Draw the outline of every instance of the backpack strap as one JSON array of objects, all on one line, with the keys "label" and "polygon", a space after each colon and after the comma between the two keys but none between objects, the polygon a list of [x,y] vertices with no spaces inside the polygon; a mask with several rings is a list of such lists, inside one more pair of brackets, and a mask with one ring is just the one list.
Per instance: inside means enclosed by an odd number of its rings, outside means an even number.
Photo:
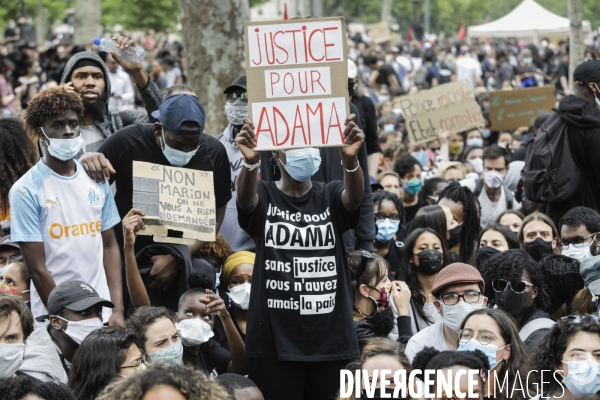
[{"label": "backpack strap", "polygon": [[475,180],[475,189],[473,192],[474,195],[477,199],[481,193],[483,189],[484,185],[483,179],[479,178]]},{"label": "backpack strap", "polygon": [[550,329],[554,324],[555,326],[555,321],[548,318],[541,318],[530,321],[518,332],[520,337],[523,342],[534,332],[541,329]]},{"label": "backpack strap", "polygon": [[514,195],[510,190],[505,187],[503,187],[505,192],[507,210],[511,210],[513,209]]}]

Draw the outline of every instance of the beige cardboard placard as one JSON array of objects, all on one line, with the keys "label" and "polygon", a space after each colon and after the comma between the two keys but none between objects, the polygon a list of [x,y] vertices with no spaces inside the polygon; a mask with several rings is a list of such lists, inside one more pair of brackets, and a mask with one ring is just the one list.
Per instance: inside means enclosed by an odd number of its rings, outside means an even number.
[{"label": "beige cardboard placard", "polygon": [[392,40],[392,34],[390,30],[387,22],[380,22],[369,25],[369,27],[372,33],[372,39],[375,44],[379,44],[388,41]]},{"label": "beige cardboard placard", "polygon": [[338,146],[343,145],[344,122],[349,112],[347,73],[347,50],[344,19],[340,16],[329,18],[299,19],[280,21],[245,22],[246,69],[248,88],[249,115],[254,123],[258,150],[288,149],[292,148]]},{"label": "beige cardboard placard", "polygon": [[213,172],[166,166],[150,163],[133,161],[133,207],[144,211],[145,215],[143,219],[146,229],[137,233],[141,235],[152,235],[155,242],[185,244],[189,245],[194,244],[195,240],[208,241],[214,241],[216,234],[216,216]]},{"label": "beige cardboard placard", "polygon": [[509,130],[516,129],[523,126],[532,126],[535,118],[541,114],[547,113],[551,113],[555,104],[554,93],[554,87],[546,87],[528,88],[509,91],[499,91],[490,93],[490,117],[492,130]]},{"label": "beige cardboard placard", "polygon": [[400,106],[406,120],[405,124],[410,143],[418,144],[429,142],[437,139],[440,130],[447,130],[452,133],[459,132],[472,128],[486,126],[481,112],[481,108],[475,100],[474,94],[469,84],[461,81],[440,85],[432,89],[420,91],[413,95],[400,97]]}]

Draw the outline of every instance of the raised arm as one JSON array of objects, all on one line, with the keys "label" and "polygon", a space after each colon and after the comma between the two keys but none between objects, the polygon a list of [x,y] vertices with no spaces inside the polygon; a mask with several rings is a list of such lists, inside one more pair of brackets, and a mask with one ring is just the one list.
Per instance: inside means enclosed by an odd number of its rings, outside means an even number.
[{"label": "raised arm", "polygon": [[137,232],[141,229],[146,229],[141,217],[145,215],[142,211],[132,208],[124,218],[122,222],[124,242],[124,254],[126,270],[126,281],[131,300],[135,308],[151,305],[147,291],[141,277],[136,259],[134,249]]},{"label": "raised arm", "polygon": [[241,131],[236,137],[235,141],[243,155],[244,166],[240,172],[236,181],[236,188],[237,202],[244,213],[248,214],[252,213],[258,204],[257,186],[258,184],[258,168],[254,169],[250,172],[250,168],[260,162],[260,152],[254,150],[256,143],[256,139],[254,131],[255,126],[249,118],[244,118],[244,125]]},{"label": "raised arm", "polygon": [[354,122],[356,116],[350,113],[345,122],[346,127],[343,133],[345,139],[344,144],[339,150],[344,170],[344,182],[345,188],[342,194],[342,201],[345,208],[348,213],[353,213],[360,206],[364,193],[364,177],[362,169],[358,161],[357,154],[361,147],[365,137],[363,132]]}]

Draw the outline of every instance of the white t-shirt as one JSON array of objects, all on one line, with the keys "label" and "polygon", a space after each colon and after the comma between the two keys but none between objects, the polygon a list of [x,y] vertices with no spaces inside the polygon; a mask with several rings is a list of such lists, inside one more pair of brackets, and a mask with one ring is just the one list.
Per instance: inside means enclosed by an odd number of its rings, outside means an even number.
[{"label": "white t-shirt", "polygon": [[478,78],[482,76],[482,71],[480,63],[476,60],[472,58],[466,56],[456,59],[456,81],[468,81],[472,88],[475,89]]},{"label": "white t-shirt", "polygon": [[89,126],[80,126],[80,134],[84,142],[82,153],[93,152],[97,152],[99,148],[102,144],[104,142],[105,138],[100,129],[94,125]]},{"label": "white t-shirt", "polygon": [[449,350],[445,340],[443,328],[444,324],[440,321],[422,330],[412,337],[406,345],[405,353],[409,360],[412,362],[417,353],[418,353],[426,347],[432,347],[439,351],[444,351]]},{"label": "white t-shirt", "polygon": [[[79,280],[89,284],[97,291],[101,298],[111,300],[103,260],[103,243],[101,233],[111,228],[121,221],[108,182],[100,184],[89,178],[81,164],[75,160],[77,171],[72,177],[64,177],[56,174],[41,160],[14,184],[9,194],[12,212],[11,219],[11,238],[13,242],[42,242],[44,246],[46,267],[57,285],[70,280]],[[32,281],[30,287],[30,298],[31,308],[34,318],[48,314]],[[107,322],[113,312],[110,308],[103,308],[103,321]],[[36,328],[45,325],[36,321]]]},{"label": "white t-shirt", "polygon": [[[501,196],[497,202],[492,202],[488,196],[484,185],[478,198],[481,210],[481,219],[480,223],[483,230],[494,224],[497,219],[503,212],[507,210],[506,189],[503,185],[501,188]],[[461,186],[468,187],[471,191],[475,191],[476,185],[476,181],[473,179],[466,179],[461,181],[460,182]],[[513,204],[512,209],[517,210],[521,209],[521,204],[513,197]]]}]

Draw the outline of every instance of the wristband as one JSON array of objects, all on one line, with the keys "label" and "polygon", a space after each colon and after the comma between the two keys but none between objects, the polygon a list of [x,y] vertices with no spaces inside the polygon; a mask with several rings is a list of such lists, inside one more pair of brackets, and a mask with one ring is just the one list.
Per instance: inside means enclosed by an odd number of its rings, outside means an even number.
[{"label": "wristband", "polygon": [[252,171],[260,167],[260,162],[257,163],[252,165],[246,163],[244,158],[243,160],[242,158],[242,165],[245,167],[250,171]]},{"label": "wristband", "polygon": [[360,166],[360,164],[358,160],[357,161],[357,165],[354,169],[350,170],[346,169],[343,163],[343,161],[341,161],[341,164],[348,173],[352,173],[356,171],[357,171]]}]

